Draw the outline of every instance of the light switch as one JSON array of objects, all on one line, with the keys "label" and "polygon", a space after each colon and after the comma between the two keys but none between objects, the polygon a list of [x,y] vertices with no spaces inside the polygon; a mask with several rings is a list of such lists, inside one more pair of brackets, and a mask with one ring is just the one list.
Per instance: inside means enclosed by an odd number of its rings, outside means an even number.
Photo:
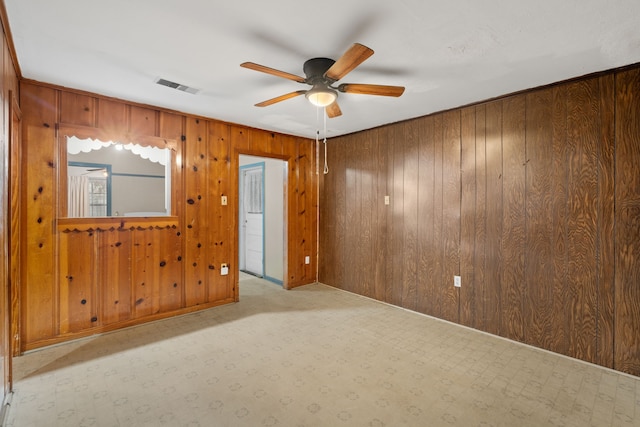
[{"label": "light switch", "polygon": [[224,206],[228,205],[227,204],[227,196],[223,196],[225,195],[221,196],[221,204]]}]

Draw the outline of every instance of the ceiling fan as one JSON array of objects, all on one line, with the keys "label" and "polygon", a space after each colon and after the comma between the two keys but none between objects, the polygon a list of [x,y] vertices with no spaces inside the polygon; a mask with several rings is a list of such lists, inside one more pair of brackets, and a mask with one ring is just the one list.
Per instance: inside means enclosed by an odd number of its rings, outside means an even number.
[{"label": "ceiling fan", "polygon": [[342,83],[337,86],[333,85],[345,76],[373,54],[373,50],[359,43],[354,43],[337,61],[327,58],[313,58],[306,61],[302,67],[306,78],[251,62],[245,62],[240,65],[242,67],[284,78],[313,87],[307,90],[298,90],[255,104],[255,106],[264,107],[304,94],[313,105],[326,108],[327,116],[331,118],[337,117],[342,114],[337,101],[338,92],[346,93],[398,97],[402,95],[406,88],[400,86]]}]

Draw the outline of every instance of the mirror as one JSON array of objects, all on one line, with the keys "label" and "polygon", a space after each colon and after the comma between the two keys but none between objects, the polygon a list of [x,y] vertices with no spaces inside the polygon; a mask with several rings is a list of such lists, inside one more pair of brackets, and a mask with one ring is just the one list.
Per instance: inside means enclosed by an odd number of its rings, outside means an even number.
[{"label": "mirror", "polygon": [[67,154],[67,218],[126,216],[171,216],[171,149],[131,143],[122,143],[110,141],[105,142],[95,139],[82,139],[70,135],[66,138]]}]

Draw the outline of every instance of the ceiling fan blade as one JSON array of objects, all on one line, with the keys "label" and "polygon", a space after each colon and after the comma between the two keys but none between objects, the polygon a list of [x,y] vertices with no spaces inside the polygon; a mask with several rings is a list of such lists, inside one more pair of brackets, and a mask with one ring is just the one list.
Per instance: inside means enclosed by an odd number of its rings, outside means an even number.
[{"label": "ceiling fan blade", "polygon": [[271,105],[291,98],[304,94],[308,91],[305,90],[301,90],[293,92],[292,92],[270,99],[254,105],[258,107],[263,107]]},{"label": "ceiling fan blade", "polygon": [[261,72],[295,81],[301,83],[305,83],[305,78],[289,73],[261,65],[251,62],[244,62],[239,66],[249,69]]},{"label": "ceiling fan blade", "polygon": [[334,81],[338,81],[371,56],[374,52],[373,50],[359,43],[354,43],[325,73],[325,77]]},{"label": "ceiling fan blade", "polygon": [[346,83],[338,86],[338,90],[341,92],[355,94],[362,94],[383,96],[400,97],[404,92],[405,88],[401,86],[374,85],[368,84],[352,84]]},{"label": "ceiling fan blade", "polygon": [[343,114],[342,113],[337,101],[334,101],[333,103],[326,107],[325,106],[326,113],[329,118],[334,118],[339,116]]}]

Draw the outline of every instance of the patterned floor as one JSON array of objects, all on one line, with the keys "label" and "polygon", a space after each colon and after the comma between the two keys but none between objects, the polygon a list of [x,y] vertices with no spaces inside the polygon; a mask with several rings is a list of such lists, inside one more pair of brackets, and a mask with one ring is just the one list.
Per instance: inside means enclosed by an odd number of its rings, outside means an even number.
[{"label": "patterned floor", "polygon": [[640,426],[640,378],[625,375],[409,312],[318,284],[287,291],[274,284],[243,275],[240,303],[229,305],[37,351],[14,360],[15,393],[5,424],[12,427],[69,426],[515,426]]}]

